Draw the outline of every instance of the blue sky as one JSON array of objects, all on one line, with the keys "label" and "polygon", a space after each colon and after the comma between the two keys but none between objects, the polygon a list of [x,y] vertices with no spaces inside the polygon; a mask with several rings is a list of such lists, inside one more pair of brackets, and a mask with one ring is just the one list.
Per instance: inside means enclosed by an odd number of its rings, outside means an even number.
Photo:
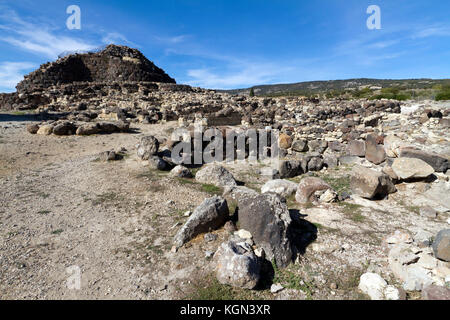
[{"label": "blue sky", "polygon": [[[355,78],[359,77],[396,79],[403,78],[450,78],[450,1],[446,0],[308,0],[238,0],[196,0],[134,1],[100,0],[96,1],[0,0],[0,92],[11,92],[23,76],[46,62],[55,60],[59,53],[68,50],[88,50],[109,43],[123,44],[140,49],[152,61],[181,83],[210,88],[239,88],[262,84]],[[81,10],[81,30],[68,30],[66,26],[67,15],[66,8],[70,5],[78,5]],[[368,5],[378,5],[381,10],[381,30],[369,30],[365,24],[369,16],[366,12]]]}]

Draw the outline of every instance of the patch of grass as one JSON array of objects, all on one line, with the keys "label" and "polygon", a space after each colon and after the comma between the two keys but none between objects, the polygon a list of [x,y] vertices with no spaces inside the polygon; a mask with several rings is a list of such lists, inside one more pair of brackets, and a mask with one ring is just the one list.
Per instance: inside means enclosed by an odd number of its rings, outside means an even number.
[{"label": "patch of grass", "polygon": [[350,193],[351,190],[350,185],[350,177],[348,176],[338,177],[326,176],[326,175],[321,178],[330,185],[334,190],[340,194],[344,192]]},{"label": "patch of grass", "polygon": [[275,274],[273,281],[273,283],[279,283],[285,288],[299,290],[303,291],[306,295],[308,300],[311,300],[312,298],[313,291],[315,287],[313,283],[305,280],[298,274],[293,271],[288,269],[289,268],[283,269],[279,269],[274,261],[272,261],[272,266],[274,270]]},{"label": "patch of grass", "polygon": [[233,200],[229,200],[231,201],[227,201],[229,210],[229,214],[232,215],[234,215],[238,206],[238,205],[237,201]]},{"label": "patch of grass", "polygon": [[92,204],[95,206],[97,205],[111,203],[111,202],[123,200],[123,197],[122,197],[117,194],[113,192],[107,192],[96,196],[96,199],[92,200]]},{"label": "patch of grass", "polygon": [[64,231],[62,229],[58,229],[53,231],[52,230],[51,234],[57,235],[62,233]]},{"label": "patch of grass", "polygon": [[181,184],[185,185],[186,184],[193,184],[191,185],[198,184],[193,180],[185,178],[177,178],[180,183]]},{"label": "patch of grass", "polygon": [[194,285],[192,289],[183,300],[249,300],[255,298],[252,291],[238,288],[234,288],[230,286],[221,284],[213,275],[209,275],[198,283]]},{"label": "patch of grass", "polygon": [[201,190],[204,192],[214,195],[222,195],[223,193],[223,189],[214,185],[208,184],[201,184]]},{"label": "patch of grass", "polygon": [[361,210],[362,206],[361,205],[345,202],[340,202],[338,203],[345,215],[349,216],[350,219],[355,222],[364,222],[366,218],[366,217],[362,215]]}]

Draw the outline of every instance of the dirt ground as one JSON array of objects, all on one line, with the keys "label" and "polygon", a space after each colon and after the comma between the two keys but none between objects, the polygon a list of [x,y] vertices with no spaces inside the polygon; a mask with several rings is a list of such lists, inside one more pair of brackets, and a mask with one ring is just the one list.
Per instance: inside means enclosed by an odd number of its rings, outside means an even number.
[{"label": "dirt ground", "polygon": [[[415,190],[399,185],[399,191],[387,200],[360,205],[355,203],[322,205],[317,207],[300,207],[288,199],[289,209],[298,209],[304,219],[315,226],[317,239],[295,263],[277,274],[275,281],[282,282],[287,289],[273,295],[267,288],[250,292],[223,287],[215,282],[212,275],[213,267],[205,253],[215,250],[228,235],[223,229],[215,231],[218,237],[215,241],[207,242],[199,236],[177,252],[171,252],[173,236],[186,220],[184,213],[194,208],[212,193],[194,181],[172,178],[166,173],[149,170],[136,156],[136,143],[141,135],[151,134],[162,140],[177,123],[170,123],[149,125],[133,123],[136,133],[67,137],[31,135],[25,129],[30,119],[23,116],[8,116],[1,114],[0,119],[0,299],[176,299],[205,297],[242,299],[355,299],[366,298],[357,289],[359,276],[368,269],[377,270],[394,284],[387,267],[387,254],[383,249],[382,238],[397,230],[436,232],[448,226],[445,215],[437,220],[430,220],[417,214],[417,207],[410,205],[408,199],[421,191],[419,182]],[[231,165],[226,165],[236,178],[256,190],[266,181],[258,174],[258,166]],[[317,173],[343,189],[347,188],[348,168],[342,167]],[[121,148],[127,149],[127,155],[121,161],[105,162],[97,160],[99,152]],[[81,284],[79,289],[68,286],[74,268],[80,270]]]}]

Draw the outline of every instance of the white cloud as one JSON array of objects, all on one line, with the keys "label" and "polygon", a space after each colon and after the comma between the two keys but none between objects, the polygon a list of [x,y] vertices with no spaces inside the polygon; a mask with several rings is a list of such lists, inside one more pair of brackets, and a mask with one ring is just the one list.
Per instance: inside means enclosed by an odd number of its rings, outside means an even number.
[{"label": "white cloud", "polygon": [[28,62],[4,62],[0,64],[0,87],[2,90],[13,91],[17,83],[23,80],[23,72],[30,71],[36,66],[32,63]]},{"label": "white cloud", "polygon": [[437,36],[438,37],[445,37],[450,36],[450,27],[444,26],[431,26],[422,29],[416,32],[412,37],[413,39],[418,38],[425,38]]},{"label": "white cloud", "polygon": [[130,45],[134,47],[138,47],[138,45],[128,40],[127,37],[120,33],[116,32],[110,32],[108,33],[102,37],[102,42],[105,44],[118,44],[116,45],[125,44]]},{"label": "white cloud", "polygon": [[52,31],[46,26],[39,24],[30,23],[23,20],[13,11],[8,11],[0,16],[7,23],[0,25],[0,28],[5,34],[0,40],[27,51],[45,55],[47,58],[56,59],[60,53],[68,51],[84,51],[91,50],[97,47],[97,46],[79,38],[59,35]]}]

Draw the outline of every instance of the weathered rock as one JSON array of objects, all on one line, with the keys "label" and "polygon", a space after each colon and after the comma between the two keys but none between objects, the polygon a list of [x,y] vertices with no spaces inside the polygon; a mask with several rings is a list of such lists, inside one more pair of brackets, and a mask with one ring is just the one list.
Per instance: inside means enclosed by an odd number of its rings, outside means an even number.
[{"label": "weathered rock", "polygon": [[243,186],[232,186],[230,187],[225,187],[224,190],[223,196],[226,197],[230,196],[229,197],[239,203],[243,200],[249,198],[255,197],[259,195],[259,193],[253,189]]},{"label": "weathered rock", "polygon": [[449,159],[443,156],[433,153],[428,153],[420,150],[416,150],[411,148],[402,148],[400,152],[400,157],[405,158],[416,158],[422,160],[432,167],[436,172],[446,172],[449,167]]},{"label": "weathered rock", "polygon": [[350,156],[353,156],[364,157],[366,153],[365,147],[366,143],[364,141],[356,140],[352,140],[350,141],[349,141],[347,149]]},{"label": "weathered rock", "polygon": [[195,180],[201,183],[210,184],[221,187],[231,187],[237,185],[236,181],[233,176],[228,170],[223,167],[219,165],[213,164],[209,164],[197,172],[195,176]]},{"label": "weathered rock", "polygon": [[288,197],[297,191],[297,184],[293,182],[286,180],[280,179],[276,179],[274,180],[270,180],[264,184],[262,188],[261,189],[261,193],[265,193],[270,192],[276,193],[284,197]]},{"label": "weathered rock", "polygon": [[375,273],[366,273],[361,275],[359,284],[358,288],[363,292],[368,295],[369,295],[372,300],[384,300],[384,291],[387,287],[387,283],[382,277]]},{"label": "weathered rock", "polygon": [[398,157],[400,154],[400,150],[401,148],[406,146],[408,144],[398,137],[394,135],[387,135],[384,139],[384,149],[388,157],[393,157],[391,158]]},{"label": "weathered rock", "polygon": [[247,249],[232,241],[226,242],[221,244],[221,245],[214,255],[214,262],[216,265],[216,277],[220,283],[230,285],[234,287],[249,289],[254,289],[257,285],[260,279],[261,264],[258,258],[252,251]]},{"label": "weathered rock", "polygon": [[54,126],[53,130],[53,134],[62,136],[63,135],[72,135],[76,133],[77,128],[73,123],[66,121],[63,122],[58,124]]},{"label": "weathered rock", "polygon": [[394,172],[399,178],[403,180],[410,179],[414,179],[425,178],[429,176],[434,173],[434,169],[432,167],[422,160],[417,158],[398,158],[393,161],[392,168]]},{"label": "weathered rock", "polygon": [[97,123],[87,123],[78,127],[76,131],[76,135],[82,135],[80,136],[91,135],[96,134],[100,132],[100,128],[98,127]]},{"label": "weathered rock", "polygon": [[316,191],[323,190],[332,189],[332,187],[320,178],[314,177],[307,177],[302,179],[298,185],[297,190],[295,197],[296,201],[301,204],[305,204],[309,202],[317,200],[318,199],[313,199],[314,194]]},{"label": "weathered rock", "polygon": [[289,149],[291,147],[292,141],[292,137],[286,134],[282,133],[281,133],[279,137],[279,147],[283,149]]},{"label": "weathered rock", "polygon": [[50,135],[53,131],[54,126],[51,124],[46,124],[48,125],[44,125],[40,126],[38,132],[37,130],[37,134],[42,135]]},{"label": "weathered rock", "polygon": [[155,137],[150,135],[151,136],[145,136],[141,138],[138,145],[137,146],[137,156],[143,160],[149,160],[150,157],[156,154],[157,154],[159,147],[159,142]]},{"label": "weathered rock", "polygon": [[290,214],[285,202],[285,199],[278,195],[273,193],[267,193],[255,197],[242,200],[239,205],[239,219],[240,227],[248,231],[252,234],[254,242],[265,251],[268,260],[274,259],[277,266],[282,267],[286,267],[292,260],[294,253],[290,238],[289,229],[291,221]]},{"label": "weathered rock", "polygon": [[150,169],[163,171],[168,169],[170,165],[163,159],[158,156],[154,155],[153,155],[149,157],[148,161],[149,167]]},{"label": "weathered rock", "polygon": [[450,229],[444,229],[439,232],[436,237],[432,245],[435,257],[441,260],[445,261],[450,262]]},{"label": "weathered rock", "polygon": [[365,158],[369,161],[375,164],[379,164],[385,161],[386,157],[386,154],[384,149],[383,146],[377,144],[377,140],[376,136],[371,134],[366,137],[365,146]]},{"label": "weathered rock", "polygon": [[372,199],[376,197],[381,198],[385,197],[387,195],[396,191],[396,189],[394,185],[389,177],[381,172],[376,171],[372,169],[367,168],[360,166],[354,166],[351,173],[350,185],[353,193],[361,196],[368,199]]},{"label": "weathered rock", "polygon": [[278,171],[281,179],[295,177],[302,174],[304,172],[302,168],[302,162],[298,160],[282,160],[278,161]]},{"label": "weathered rock", "polygon": [[206,199],[197,207],[184,225],[174,237],[174,245],[178,248],[196,236],[202,233],[207,232],[211,229],[216,229],[222,226],[229,219],[229,213],[227,201],[221,197],[216,196]]},{"label": "weathered rock", "polygon": [[422,290],[421,295],[423,300],[450,300],[450,288],[447,288],[447,287],[430,284],[430,285],[425,286]]},{"label": "weathered rock", "polygon": [[174,177],[185,178],[192,178],[193,176],[191,171],[187,168],[181,165],[178,165],[172,169],[170,173],[170,176]]},{"label": "weathered rock", "polygon": [[324,163],[322,158],[320,157],[311,157],[311,158],[308,162],[308,163],[307,167],[308,171],[320,171],[323,167]]},{"label": "weathered rock", "polygon": [[308,151],[308,145],[307,140],[300,139],[296,139],[292,142],[291,149],[297,152],[304,152]]},{"label": "weathered rock", "polygon": [[106,151],[104,152],[103,152],[99,155],[99,159],[102,161],[114,161],[118,159],[118,155],[114,152],[116,151]]},{"label": "weathered rock", "polygon": [[36,134],[37,133],[39,129],[39,125],[35,124],[28,124],[26,127],[28,132],[32,134]]}]

